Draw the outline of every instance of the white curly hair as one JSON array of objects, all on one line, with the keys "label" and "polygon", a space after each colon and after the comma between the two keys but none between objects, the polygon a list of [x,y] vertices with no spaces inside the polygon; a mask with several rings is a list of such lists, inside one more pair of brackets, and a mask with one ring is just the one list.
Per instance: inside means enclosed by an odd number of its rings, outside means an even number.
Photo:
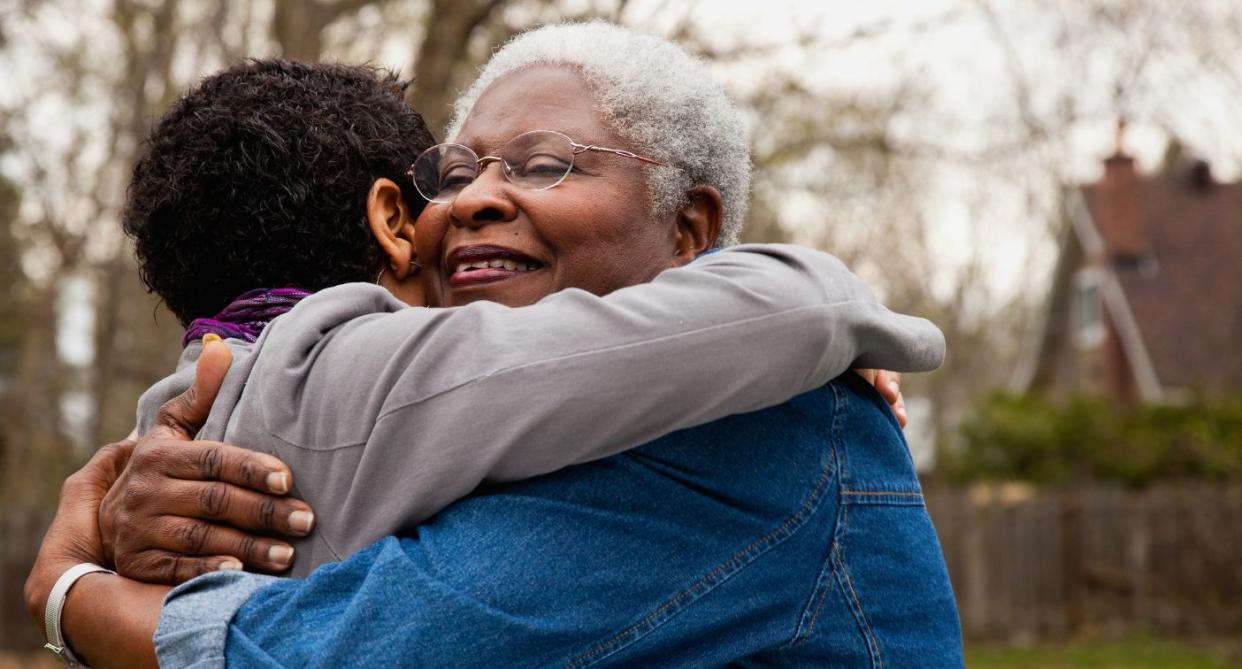
[{"label": "white curly hair", "polygon": [[565,65],[579,70],[594,93],[603,118],[638,152],[676,166],[672,168],[652,167],[647,181],[655,214],[662,217],[685,203],[688,189],[697,186],[712,186],[720,192],[724,207],[720,245],[736,244],[746,215],[751,175],[750,152],[742,115],[713,77],[704,62],[669,40],[637,32],[603,21],[549,25],[520,34],[496,51],[471,87],[457,99],[446,137],[456,137],[475,102],[490,85],[507,74],[535,65]]}]

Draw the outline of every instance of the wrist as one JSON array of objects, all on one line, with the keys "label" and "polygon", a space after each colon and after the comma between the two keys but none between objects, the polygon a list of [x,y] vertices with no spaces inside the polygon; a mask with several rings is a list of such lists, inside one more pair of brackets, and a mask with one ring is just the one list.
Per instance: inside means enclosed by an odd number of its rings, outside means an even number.
[{"label": "wrist", "polygon": [[47,641],[44,648],[51,652],[67,665],[74,668],[86,666],[82,657],[73,652],[62,625],[68,606],[70,593],[78,589],[79,583],[93,575],[103,572],[109,574],[114,573],[91,562],[81,562],[69,568],[57,578],[46,598],[44,621],[45,637]]},{"label": "wrist", "polygon": [[[45,546],[40,552],[24,587],[24,594],[28,613],[36,623],[41,627],[48,596],[57,580],[69,569],[81,563],[107,564],[98,557],[97,552],[83,549],[70,542],[60,542],[56,548],[49,550],[45,540]],[[55,530],[49,530],[49,535]]]},{"label": "wrist", "polygon": [[64,573],[81,561],[73,561],[67,562],[62,560],[50,561],[39,559],[35,565],[24,584],[24,596],[27,612],[34,623],[42,632],[44,628],[44,617],[46,610],[46,605],[51,591],[57,579]]},{"label": "wrist", "polygon": [[92,573],[84,576],[68,594],[62,616],[62,634],[80,660],[94,668],[121,667],[132,669],[157,667],[153,639],[158,624],[164,598],[171,587],[138,582],[110,573]]}]

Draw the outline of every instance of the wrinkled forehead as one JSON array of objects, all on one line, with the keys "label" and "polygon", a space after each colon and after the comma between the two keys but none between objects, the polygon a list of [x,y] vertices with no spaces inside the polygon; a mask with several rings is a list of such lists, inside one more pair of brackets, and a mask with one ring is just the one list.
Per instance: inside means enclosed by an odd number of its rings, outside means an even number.
[{"label": "wrinkled forehead", "polygon": [[542,64],[524,68],[502,76],[484,91],[468,114],[457,137],[449,141],[465,144],[481,155],[493,153],[516,136],[532,130],[556,130],[583,144],[607,145],[627,148],[626,143],[605,120],[599,109],[596,94],[579,71],[571,66]]}]

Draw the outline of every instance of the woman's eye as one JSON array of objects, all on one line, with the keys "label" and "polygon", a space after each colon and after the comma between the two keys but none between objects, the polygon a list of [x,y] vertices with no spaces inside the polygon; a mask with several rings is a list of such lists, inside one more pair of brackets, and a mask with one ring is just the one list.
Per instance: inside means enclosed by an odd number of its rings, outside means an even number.
[{"label": "woman's eye", "polygon": [[474,180],[475,176],[474,171],[465,166],[456,166],[440,173],[440,188],[459,187],[463,187],[470,184]]},{"label": "woman's eye", "polygon": [[540,154],[527,158],[522,164],[521,171],[526,174],[562,174],[568,171],[570,167],[570,162],[556,156]]}]

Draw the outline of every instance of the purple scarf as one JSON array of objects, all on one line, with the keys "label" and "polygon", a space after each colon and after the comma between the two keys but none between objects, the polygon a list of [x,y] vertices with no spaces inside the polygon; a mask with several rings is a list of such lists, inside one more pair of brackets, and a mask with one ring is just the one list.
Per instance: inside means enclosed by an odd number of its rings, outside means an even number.
[{"label": "purple scarf", "polygon": [[298,288],[253,289],[241,295],[213,317],[194,319],[187,328],[182,341],[183,347],[207,334],[214,333],[225,339],[231,338],[254,342],[269,322],[276,317],[289,311],[300,301],[312,293]]}]

